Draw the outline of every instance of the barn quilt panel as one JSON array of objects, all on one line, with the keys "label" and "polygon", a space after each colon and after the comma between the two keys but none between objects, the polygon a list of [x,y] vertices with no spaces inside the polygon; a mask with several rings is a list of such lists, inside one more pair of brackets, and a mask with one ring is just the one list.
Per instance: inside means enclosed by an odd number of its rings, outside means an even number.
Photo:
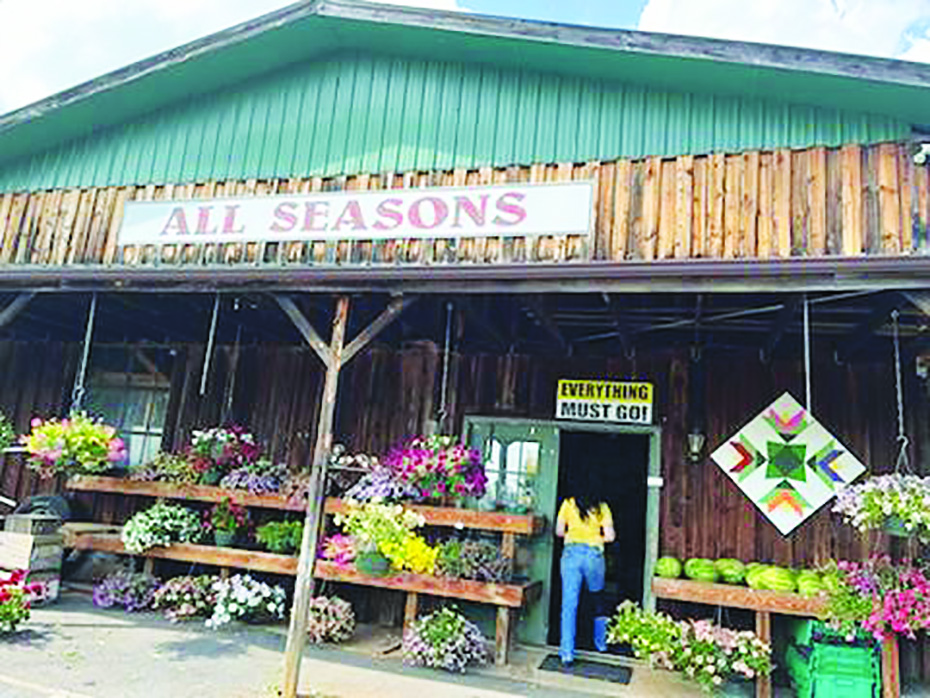
[{"label": "barn quilt panel", "polygon": [[711,458],[783,535],[788,535],[866,470],[865,466],[790,395],[786,392],[713,452]]}]

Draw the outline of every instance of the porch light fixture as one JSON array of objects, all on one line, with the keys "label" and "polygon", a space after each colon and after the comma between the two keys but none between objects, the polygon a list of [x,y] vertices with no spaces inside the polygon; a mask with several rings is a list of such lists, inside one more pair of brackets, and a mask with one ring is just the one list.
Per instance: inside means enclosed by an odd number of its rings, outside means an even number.
[{"label": "porch light fixture", "polygon": [[697,427],[693,427],[691,431],[687,435],[688,457],[693,462],[697,462],[701,459],[706,439],[705,434]]}]

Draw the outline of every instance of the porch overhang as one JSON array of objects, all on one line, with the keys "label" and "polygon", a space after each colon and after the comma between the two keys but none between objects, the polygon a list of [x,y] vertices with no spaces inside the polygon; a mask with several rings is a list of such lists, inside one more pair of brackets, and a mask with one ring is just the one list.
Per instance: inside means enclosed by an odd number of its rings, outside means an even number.
[{"label": "porch overhang", "polygon": [[336,293],[368,292],[383,293],[590,293],[595,291],[611,293],[746,292],[784,292],[788,283],[792,291],[882,290],[926,288],[930,279],[930,255],[903,256],[834,257],[781,259],[681,260],[545,264],[341,266],[331,265],[293,266],[51,266],[23,265],[0,267],[0,290],[41,292],[82,291],[177,291],[189,292],[222,290],[249,291],[290,291]]}]

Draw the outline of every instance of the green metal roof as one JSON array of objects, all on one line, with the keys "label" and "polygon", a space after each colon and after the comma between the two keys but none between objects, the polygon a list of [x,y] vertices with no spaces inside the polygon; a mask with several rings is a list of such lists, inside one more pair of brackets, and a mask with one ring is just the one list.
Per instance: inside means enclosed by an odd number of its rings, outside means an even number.
[{"label": "green metal roof", "polygon": [[615,158],[903,139],[930,111],[930,66],[788,48],[520,21],[344,1],[320,0],[300,3],[115,72],[0,118],[0,190],[92,185],[361,172]]}]

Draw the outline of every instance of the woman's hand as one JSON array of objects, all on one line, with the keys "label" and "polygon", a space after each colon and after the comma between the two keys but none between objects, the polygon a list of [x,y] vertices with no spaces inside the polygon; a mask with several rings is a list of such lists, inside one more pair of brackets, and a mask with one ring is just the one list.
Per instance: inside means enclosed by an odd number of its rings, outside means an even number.
[{"label": "woman's hand", "polygon": [[602,525],[603,541],[605,543],[609,543],[614,541],[616,537],[615,531],[613,525],[608,524],[603,526]]},{"label": "woman's hand", "polygon": [[555,532],[556,537],[564,537],[566,533],[566,523],[563,519],[558,519],[556,523]]}]

